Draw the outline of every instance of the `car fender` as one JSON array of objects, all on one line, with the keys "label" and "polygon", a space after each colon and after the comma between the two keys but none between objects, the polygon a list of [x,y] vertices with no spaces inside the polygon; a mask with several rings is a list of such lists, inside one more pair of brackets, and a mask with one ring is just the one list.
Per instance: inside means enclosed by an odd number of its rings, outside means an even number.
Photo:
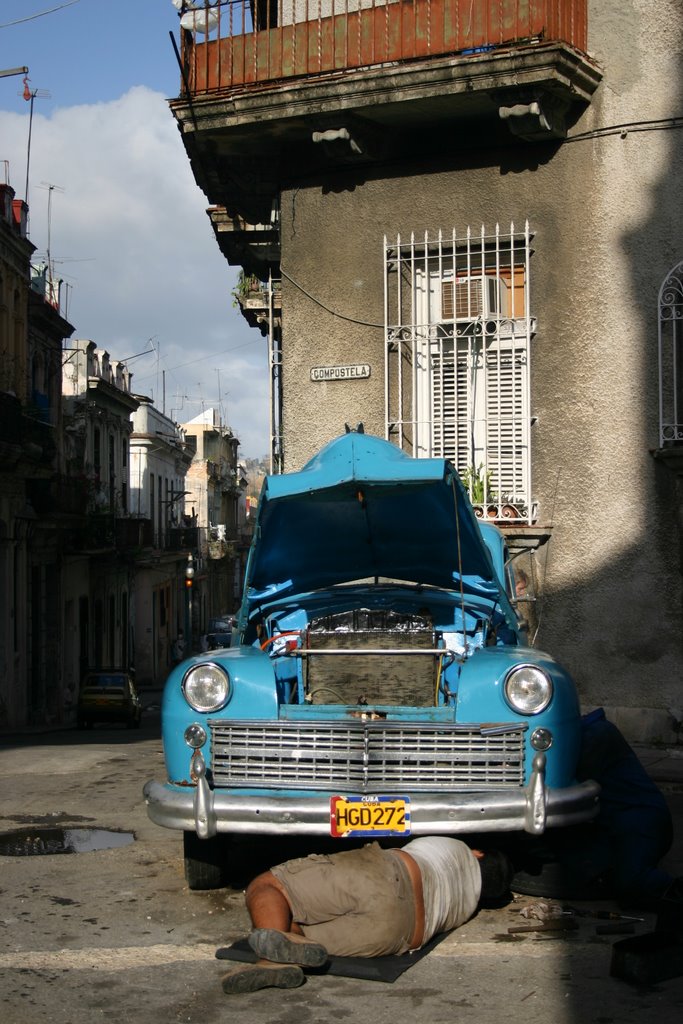
[{"label": "car fender", "polygon": [[[581,739],[579,703],[575,684],[566,669],[550,656],[539,650],[525,647],[492,647],[480,648],[460,666],[457,679],[456,718],[459,723],[477,722],[482,723],[527,722],[529,737],[538,727],[549,730],[553,738],[551,747],[546,753],[547,762],[546,777],[549,786],[563,787],[574,783]],[[508,704],[504,694],[504,683],[509,672],[515,667],[524,664],[534,665],[544,670],[553,682],[553,696],[547,708],[538,714],[521,715]],[[529,744],[527,756],[527,775],[531,773],[534,751]]]},{"label": "car fender", "polygon": [[[268,655],[257,648],[241,646],[212,652],[187,659],[171,671],[165,685],[162,703],[162,734],[166,764],[169,780],[190,782],[190,763],[193,751],[184,741],[184,731],[190,723],[196,723],[205,729],[209,738],[202,752],[206,759],[210,759],[210,719],[217,716],[241,719],[278,719],[277,685],[271,660]],[[226,670],[230,678],[231,694],[229,701],[221,711],[207,713],[198,712],[189,706],[183,694],[183,680],[193,666],[213,662]]]}]

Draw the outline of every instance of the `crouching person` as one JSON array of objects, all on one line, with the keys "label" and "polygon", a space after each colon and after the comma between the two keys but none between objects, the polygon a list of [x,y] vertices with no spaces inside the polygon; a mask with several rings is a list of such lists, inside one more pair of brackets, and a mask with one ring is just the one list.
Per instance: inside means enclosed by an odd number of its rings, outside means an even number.
[{"label": "crouching person", "polygon": [[495,899],[508,892],[513,870],[507,858],[497,851],[485,854],[449,837],[416,838],[401,849],[382,849],[378,843],[329,855],[313,855],[288,861],[256,877],[246,890],[246,903],[253,927],[248,942],[259,958],[256,964],[239,965],[227,973],[222,980],[223,990],[229,994],[255,991],[264,987],[294,988],[304,983],[304,968],[322,967],[330,956],[374,957],[418,950],[436,934],[457,928],[473,915],[481,899]]},{"label": "crouching person", "polygon": [[665,798],[617,727],[607,719],[603,708],[598,708],[582,718],[582,743],[577,775],[578,780],[593,778],[601,785],[599,814],[593,823],[567,831],[558,839],[563,863],[574,872],[577,883],[593,884],[595,895],[602,888],[606,897],[615,897],[634,906],[654,907],[674,880],[659,863],[673,845],[673,818]]}]

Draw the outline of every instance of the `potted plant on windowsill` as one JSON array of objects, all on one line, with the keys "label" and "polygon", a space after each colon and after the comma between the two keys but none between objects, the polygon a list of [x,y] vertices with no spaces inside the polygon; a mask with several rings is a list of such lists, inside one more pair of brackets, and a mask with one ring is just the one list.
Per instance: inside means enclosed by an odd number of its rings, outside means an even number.
[{"label": "potted plant on windowsill", "polygon": [[468,466],[461,475],[461,479],[469,495],[476,518],[489,518],[494,519],[498,517],[498,507],[495,493],[492,487],[491,472],[485,469],[482,462],[478,467]]}]

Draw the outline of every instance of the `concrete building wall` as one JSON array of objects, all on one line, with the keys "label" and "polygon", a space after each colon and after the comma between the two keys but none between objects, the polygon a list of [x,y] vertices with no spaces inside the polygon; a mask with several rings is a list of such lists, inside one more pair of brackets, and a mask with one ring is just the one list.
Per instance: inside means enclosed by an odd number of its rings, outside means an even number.
[{"label": "concrete building wall", "polygon": [[[501,226],[530,224],[533,235],[531,265],[531,313],[538,325],[531,346],[532,477],[539,522],[551,527],[537,645],[552,650],[575,675],[585,704],[654,709],[683,718],[681,616],[683,594],[674,477],[650,456],[658,441],[657,299],[664,276],[683,256],[683,202],[680,188],[683,130],[669,121],[680,115],[683,62],[683,3],[607,0],[590,4],[589,50],[605,74],[592,103],[562,144],[518,143],[502,150],[470,150],[460,160],[424,168],[416,152],[414,162],[374,170],[372,178],[351,171],[316,186],[300,185],[282,194],[282,255],[283,281],[284,468],[295,470],[327,440],[362,420],[367,432],[384,435],[383,236]],[[315,383],[309,378],[312,366],[370,363],[370,379]]]},{"label": "concrete building wall", "polygon": [[147,568],[139,567],[136,574],[134,604],[134,651],[137,682],[144,686],[163,684],[171,665],[171,652],[172,642],[185,627],[182,587],[184,580],[178,566],[162,562],[157,566]]},{"label": "concrete building wall", "polygon": [[130,495],[129,510],[133,515],[150,519],[158,542],[162,541],[171,527],[179,525],[182,512],[185,483],[185,474],[191,458],[185,451],[185,434],[178,425],[153,406],[151,399],[145,396],[136,396],[140,403],[132,417],[132,430],[129,449],[129,485]]},{"label": "concrete building wall", "polygon": [[26,507],[24,481],[9,474],[1,474],[2,492],[0,496],[0,607],[4,610],[0,616],[0,726],[5,727],[24,722],[27,716],[28,640],[26,608],[28,604],[28,578],[30,521],[25,518]]}]

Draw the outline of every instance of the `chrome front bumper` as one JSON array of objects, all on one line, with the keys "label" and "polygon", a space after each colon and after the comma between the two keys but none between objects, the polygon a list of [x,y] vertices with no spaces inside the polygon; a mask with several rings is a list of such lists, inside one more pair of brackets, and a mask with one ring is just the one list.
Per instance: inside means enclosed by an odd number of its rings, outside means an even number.
[{"label": "chrome front bumper", "polygon": [[[410,797],[411,835],[520,831],[538,835],[548,828],[569,826],[591,820],[598,813],[599,785],[592,780],[562,789],[549,789],[545,783],[545,754],[536,753],[531,778],[526,789],[501,789],[484,793],[440,794],[420,794]],[[204,774],[202,761],[199,766],[197,786],[180,787],[149,780],[143,790],[149,816],[153,822],[163,827],[194,832],[201,838],[209,838],[219,833],[330,835],[330,795],[287,796],[236,795],[229,791],[211,789]]]}]

